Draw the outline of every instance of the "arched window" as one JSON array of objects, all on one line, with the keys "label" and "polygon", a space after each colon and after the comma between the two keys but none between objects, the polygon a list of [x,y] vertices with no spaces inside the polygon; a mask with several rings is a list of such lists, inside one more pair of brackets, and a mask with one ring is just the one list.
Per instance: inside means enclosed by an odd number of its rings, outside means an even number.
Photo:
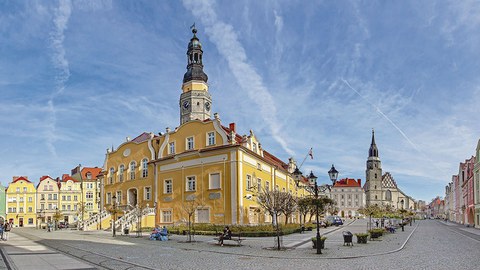
[{"label": "arched window", "polygon": [[124,175],[125,167],[123,164],[119,166],[119,182],[123,182],[124,179]]},{"label": "arched window", "polygon": [[142,177],[144,178],[148,176],[148,161],[146,158],[142,160]]},{"label": "arched window", "polygon": [[385,194],[385,200],[390,201],[392,200],[392,195],[390,190],[387,190]]},{"label": "arched window", "polygon": [[112,184],[114,183],[114,176],[115,170],[112,166],[110,169],[109,176],[109,183]]},{"label": "arched window", "polygon": [[135,161],[132,161],[130,164],[129,168],[130,174],[130,180],[134,180],[135,178],[135,168],[136,166]]}]

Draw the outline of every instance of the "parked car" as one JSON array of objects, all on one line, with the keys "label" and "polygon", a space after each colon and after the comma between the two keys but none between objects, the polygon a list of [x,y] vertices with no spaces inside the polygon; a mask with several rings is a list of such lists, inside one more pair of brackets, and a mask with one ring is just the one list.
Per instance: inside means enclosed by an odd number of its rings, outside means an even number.
[{"label": "parked car", "polygon": [[338,216],[328,216],[325,221],[328,225],[332,225],[336,226],[343,225],[343,220]]}]

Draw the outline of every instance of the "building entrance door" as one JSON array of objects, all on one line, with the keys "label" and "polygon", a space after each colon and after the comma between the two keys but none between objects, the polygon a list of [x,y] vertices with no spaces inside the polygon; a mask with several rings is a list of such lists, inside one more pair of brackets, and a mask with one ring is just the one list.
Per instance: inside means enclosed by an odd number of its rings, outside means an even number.
[{"label": "building entrance door", "polygon": [[19,218],[19,226],[22,227],[23,227],[23,218]]},{"label": "building entrance door", "polygon": [[128,204],[133,207],[136,207],[137,203],[137,189],[129,189],[128,192]]}]

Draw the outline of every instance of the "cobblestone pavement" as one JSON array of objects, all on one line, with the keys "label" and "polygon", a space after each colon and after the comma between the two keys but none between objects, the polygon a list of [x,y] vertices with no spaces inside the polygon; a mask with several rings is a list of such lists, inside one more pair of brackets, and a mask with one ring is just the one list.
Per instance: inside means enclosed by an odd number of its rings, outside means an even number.
[{"label": "cobblestone pavement", "polygon": [[395,233],[383,236],[380,240],[370,241],[366,244],[356,244],[352,247],[343,245],[342,231],[348,230],[353,233],[366,231],[366,220],[358,220],[339,227],[331,227],[321,230],[321,234],[327,236],[326,247],[321,255],[315,253],[310,239],[315,236],[315,231],[282,237],[283,245],[288,248],[279,251],[272,249],[276,241],[274,237],[247,238],[240,247],[232,245],[218,246],[212,236],[195,236],[195,242],[186,242],[186,236],[173,235],[169,242],[149,241],[146,233],[143,237],[127,236],[119,236],[112,238],[109,232],[98,232],[58,231],[50,233],[41,230],[29,229],[16,229],[14,232],[54,248],[108,269],[293,269],[315,269],[329,267],[359,269],[474,269],[480,265],[480,234],[474,233],[480,230],[471,228],[472,232],[460,226],[449,226],[434,220],[418,221],[410,226],[406,226],[404,231],[399,230]]}]

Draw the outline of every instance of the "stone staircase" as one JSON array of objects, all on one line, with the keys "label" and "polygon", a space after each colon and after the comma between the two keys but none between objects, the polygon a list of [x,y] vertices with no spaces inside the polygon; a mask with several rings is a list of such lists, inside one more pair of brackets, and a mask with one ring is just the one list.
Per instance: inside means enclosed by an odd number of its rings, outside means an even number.
[{"label": "stone staircase", "polygon": [[91,230],[95,230],[99,227],[99,223],[103,222],[108,219],[111,219],[111,214],[105,209],[94,215],[90,216],[90,218],[79,223],[79,229],[84,231]]},{"label": "stone staircase", "polygon": [[151,208],[147,203],[147,206],[143,209],[136,207],[128,211],[124,211],[124,214],[119,218],[115,221],[115,227],[117,231],[119,231],[127,227],[131,230],[136,230],[136,226],[139,220],[139,219],[143,219],[150,215],[155,215],[155,208]]}]

